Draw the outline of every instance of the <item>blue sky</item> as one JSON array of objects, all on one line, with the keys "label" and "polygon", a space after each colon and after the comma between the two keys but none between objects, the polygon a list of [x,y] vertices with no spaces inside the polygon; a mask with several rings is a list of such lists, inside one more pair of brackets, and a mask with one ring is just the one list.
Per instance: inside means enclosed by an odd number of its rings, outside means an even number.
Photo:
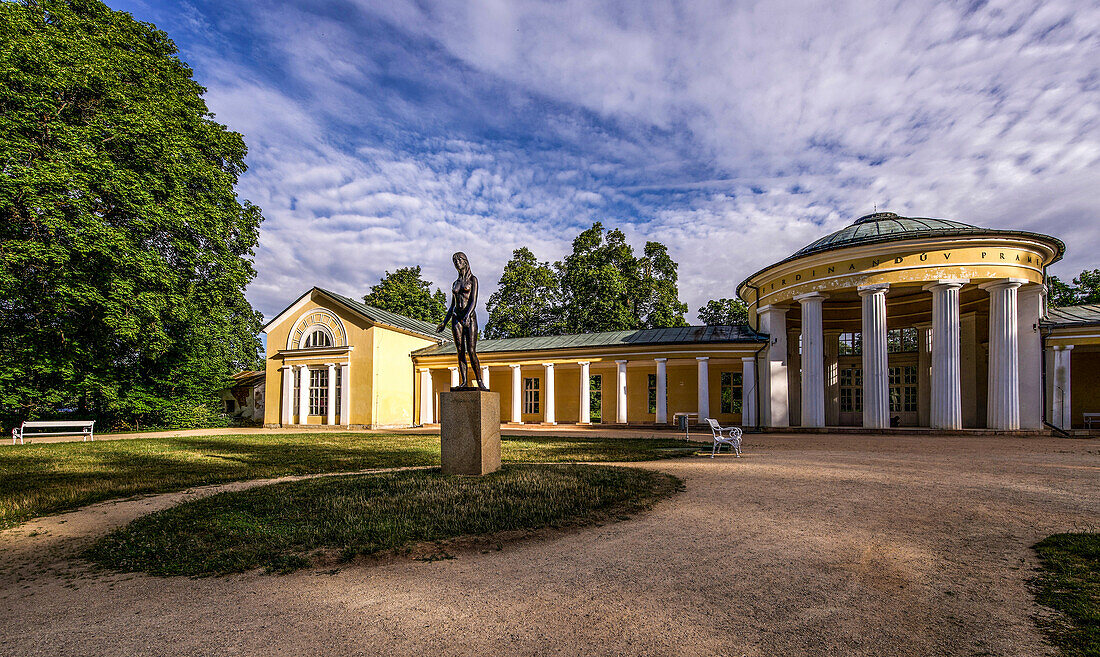
[{"label": "blue sky", "polygon": [[1049,233],[1066,240],[1070,252],[1053,271],[1065,278],[1100,264],[1096,251],[1100,202],[1100,4],[1093,2],[998,3],[860,2],[595,2],[591,0],[450,2],[390,0],[292,1],[108,0],[108,4],[168,31],[208,92],[205,99],[219,121],[244,134],[251,151],[239,191],[265,213],[249,300],[269,318],[313,284],[360,297],[387,269],[420,264],[429,279],[446,289],[454,250],[468,252],[487,300],[512,249],[527,245],[544,261],[560,259],[577,233],[597,220],[623,230],[638,249],[647,239],[665,242],[679,264],[681,297],[694,311],[709,298],[729,297],[742,277],[874,209]]}]

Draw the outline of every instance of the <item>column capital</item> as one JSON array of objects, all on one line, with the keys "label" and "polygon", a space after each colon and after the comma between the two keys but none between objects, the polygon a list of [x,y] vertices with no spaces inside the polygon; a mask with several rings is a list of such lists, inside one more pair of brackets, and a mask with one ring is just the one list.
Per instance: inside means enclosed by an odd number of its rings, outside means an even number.
[{"label": "column capital", "polygon": [[858,294],[862,297],[886,292],[890,287],[889,283],[878,283],[876,284],[860,285],[857,289]]},{"label": "column capital", "polygon": [[1062,348],[1065,351],[1070,351],[1074,349],[1074,345],[1063,345]]},{"label": "column capital", "polygon": [[453,371],[457,371],[458,367],[456,366],[450,366],[449,365],[448,370]]},{"label": "column capital", "polygon": [[653,359],[657,362],[665,362],[669,359],[666,357],[661,357],[659,358],[655,358]]},{"label": "column capital", "polygon": [[769,304],[759,307],[757,310],[757,314],[774,312],[784,314],[788,311],[788,308],[786,307],[773,304]]},{"label": "column capital", "polygon": [[514,370],[518,370],[522,368],[520,364],[510,364],[507,366]]},{"label": "column capital", "polygon": [[814,301],[824,301],[828,296],[819,292],[810,292],[793,297],[793,299],[801,304]]},{"label": "column capital", "polygon": [[584,366],[590,365],[590,361],[577,361],[577,363],[578,365],[583,367]]},{"label": "column capital", "polygon": [[291,369],[294,367],[291,365],[283,365],[278,368],[280,371],[285,370]]},{"label": "column capital", "polygon": [[430,371],[430,368],[426,367],[417,367],[417,371],[421,373],[422,373]]},{"label": "column capital", "polygon": [[542,363],[542,367],[549,369],[554,369],[553,368],[555,364],[551,362]]},{"label": "column capital", "polygon": [[1004,279],[1000,279],[987,282],[978,285],[978,288],[987,291],[995,290],[1001,288],[1018,288],[1028,282],[1024,279],[1020,278],[1008,278]]},{"label": "column capital", "polygon": [[929,322],[922,322],[913,324],[913,328],[920,330],[932,329],[933,324],[930,320]]},{"label": "column capital", "polygon": [[942,279],[928,283],[922,286],[922,291],[933,291],[941,289],[956,288],[960,288],[969,283],[970,279]]},{"label": "column capital", "polygon": [[1035,284],[1029,283],[1021,286],[1019,290],[1018,294],[1022,296],[1026,294],[1044,294],[1049,290],[1045,284]]},{"label": "column capital", "polygon": [[616,360],[614,361],[618,364],[625,364],[629,361],[625,359],[618,359],[620,360]]},{"label": "column capital", "polygon": [[748,362],[753,362],[757,361],[755,356],[745,356],[741,358],[741,359],[743,363]]},{"label": "column capital", "polygon": [[696,357],[696,360],[699,361],[707,361],[711,358],[708,356],[702,356],[700,357]]}]

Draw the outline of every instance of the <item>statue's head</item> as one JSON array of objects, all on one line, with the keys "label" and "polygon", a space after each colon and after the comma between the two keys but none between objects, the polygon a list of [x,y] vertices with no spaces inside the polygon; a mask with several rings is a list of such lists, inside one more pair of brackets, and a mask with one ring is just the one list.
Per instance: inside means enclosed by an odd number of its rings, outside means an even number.
[{"label": "statue's head", "polygon": [[464,273],[469,271],[469,263],[466,254],[462,252],[457,252],[452,256],[453,264],[460,273]]}]

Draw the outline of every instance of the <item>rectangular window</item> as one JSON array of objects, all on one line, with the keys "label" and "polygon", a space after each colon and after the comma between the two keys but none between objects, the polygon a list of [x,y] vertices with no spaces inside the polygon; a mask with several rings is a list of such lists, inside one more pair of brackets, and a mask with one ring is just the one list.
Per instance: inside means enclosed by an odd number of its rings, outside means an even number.
[{"label": "rectangular window", "polygon": [[861,354],[861,332],[846,332],[839,335],[839,355],[857,355]]},{"label": "rectangular window", "polygon": [[341,422],[346,423],[344,416],[344,410],[341,405],[342,395],[342,367],[335,367],[335,413],[341,418]]},{"label": "rectangular window", "polygon": [[536,377],[524,378],[524,414],[538,414],[540,411],[540,379]]},{"label": "rectangular window", "polygon": [[602,422],[602,375],[590,375],[589,387],[590,401],[590,421],[594,423],[598,423]]},{"label": "rectangular window", "polygon": [[648,374],[648,379],[647,383],[648,391],[648,413],[652,414],[656,414],[657,398],[657,374]]},{"label": "rectangular window", "polygon": [[296,369],[291,369],[293,381],[293,392],[291,401],[292,409],[292,414],[295,416],[299,415],[300,411],[300,377]]},{"label": "rectangular window", "polygon": [[723,371],[721,374],[721,400],[720,413],[742,413],[742,388],[743,380],[741,372],[733,372]]},{"label": "rectangular window", "polygon": [[839,384],[840,402],[839,404],[841,412],[862,412],[862,372],[861,368],[845,368],[840,370]]},{"label": "rectangular window", "polygon": [[918,333],[915,327],[892,329],[887,332],[887,343],[888,353],[917,352]]},{"label": "rectangular window", "polygon": [[890,367],[888,371],[890,408],[890,412],[917,412],[917,366],[907,366]]},{"label": "rectangular window", "polygon": [[309,399],[309,415],[327,415],[328,387],[328,369],[314,369],[309,371],[310,378]]}]

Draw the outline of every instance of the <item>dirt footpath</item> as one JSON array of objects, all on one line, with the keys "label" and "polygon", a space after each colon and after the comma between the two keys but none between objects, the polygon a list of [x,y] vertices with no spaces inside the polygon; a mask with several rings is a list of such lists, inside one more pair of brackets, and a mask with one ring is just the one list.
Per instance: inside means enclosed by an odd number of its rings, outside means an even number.
[{"label": "dirt footpath", "polygon": [[1025,584],[1035,565],[1029,545],[1058,530],[1100,529],[1100,441],[959,437],[747,436],[745,457],[695,458],[644,464],[683,477],[688,490],[633,520],[506,545],[502,551],[458,553],[454,559],[427,563],[401,560],[276,576],[254,574],[197,580],[97,573],[68,557],[91,538],[138,515],[182,500],[180,494],[104,504],[0,532],[0,655],[403,655],[407,654],[514,655],[1051,655],[1033,626],[1035,607]]}]

